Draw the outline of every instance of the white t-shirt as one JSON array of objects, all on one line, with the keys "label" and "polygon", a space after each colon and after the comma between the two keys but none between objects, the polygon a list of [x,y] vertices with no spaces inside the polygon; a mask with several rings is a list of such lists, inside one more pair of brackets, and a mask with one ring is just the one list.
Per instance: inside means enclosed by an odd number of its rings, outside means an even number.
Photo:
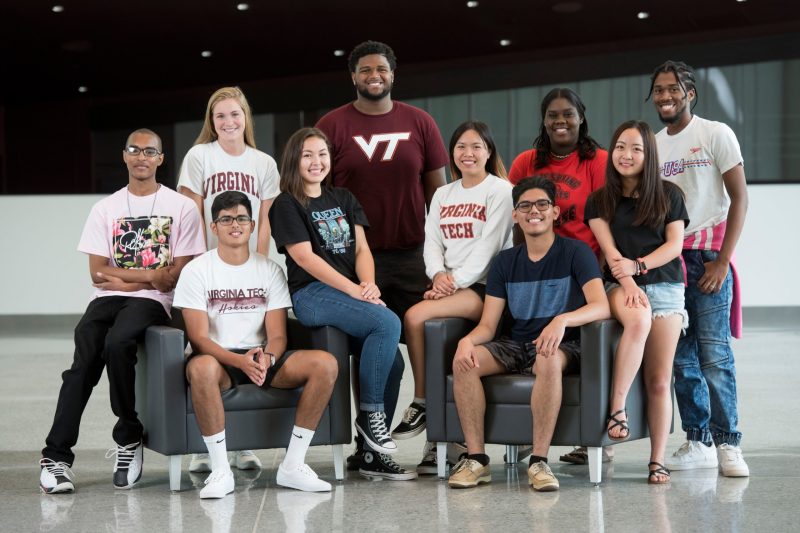
[{"label": "white t-shirt", "polygon": [[726,124],[693,116],[688,125],[676,135],[668,135],[666,127],[656,134],[659,158],[659,169],[661,177],[678,185],[685,194],[685,200],[690,222],[684,233],[687,237],[701,231],[709,229],[726,220],[730,203],[730,199],[724,186],[722,175],[743,161],[739,145],[734,133]]},{"label": "white t-shirt", "polygon": [[209,337],[225,349],[249,349],[266,343],[265,318],[267,311],[292,307],[285,275],[279,266],[261,254],[252,251],[247,262],[241,265],[226,264],[219,256],[216,248],[190,262],[182,271],[175,293],[174,307],[207,311],[209,323]]},{"label": "white t-shirt", "polygon": [[[279,193],[279,176],[275,160],[265,153],[248,146],[240,156],[233,156],[225,152],[216,140],[210,143],[195,145],[189,150],[182,164],[178,182],[178,189],[182,186],[203,197],[204,209],[204,218],[208,249],[216,248],[218,238],[208,229],[212,220],[211,207],[214,200],[220,193],[231,190],[243,192],[251,200],[252,214],[257,226],[261,201],[275,198]],[[257,231],[253,231],[250,243],[251,250],[255,250],[257,245]]]},{"label": "white t-shirt", "polygon": [[512,247],[512,186],[508,181],[490,174],[479,185],[465,189],[460,179],[439,188],[435,191],[426,221],[425,232],[424,257],[427,276],[432,279],[437,272],[446,271],[452,273],[457,287],[466,288],[475,283],[485,283],[490,262],[501,250]]},{"label": "white t-shirt", "polygon": [[[188,198],[161,184],[156,193],[146,196],[137,196],[128,193],[127,187],[123,188],[95,204],[88,217],[77,250],[88,254],[106,257],[110,266],[126,269],[156,269],[174,265],[174,258],[202,254],[205,250],[200,216],[194,203]],[[164,293],[154,289],[128,292],[97,289],[90,299],[112,295],[149,298],[160,302],[169,315],[174,292]]]}]

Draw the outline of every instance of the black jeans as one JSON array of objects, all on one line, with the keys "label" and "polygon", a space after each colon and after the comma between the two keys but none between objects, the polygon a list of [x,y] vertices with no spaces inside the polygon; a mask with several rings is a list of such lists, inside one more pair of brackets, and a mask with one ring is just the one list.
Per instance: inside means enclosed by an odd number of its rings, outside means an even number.
[{"label": "black jeans", "polygon": [[119,446],[141,441],[143,428],[135,409],[135,370],[137,346],[149,326],[166,324],[169,318],[160,302],[146,298],[118,296],[108,296],[93,299],[75,329],[75,352],[72,366],[62,374],[62,384],[52,427],[46,439],[46,446],[42,451],[43,457],[72,464],[75,456],[71,449],[77,442],[81,418],[94,386],[98,383],[105,366],[109,380],[111,408],[118,419],[113,431],[113,439]]}]

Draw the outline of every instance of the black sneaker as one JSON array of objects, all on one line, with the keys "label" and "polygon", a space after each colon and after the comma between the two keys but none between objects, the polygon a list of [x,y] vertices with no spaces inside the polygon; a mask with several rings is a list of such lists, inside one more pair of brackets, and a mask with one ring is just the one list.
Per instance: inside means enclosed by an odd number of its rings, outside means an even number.
[{"label": "black sneaker", "polygon": [[355,447],[353,454],[352,454],[346,458],[347,468],[348,471],[356,471],[360,469],[362,465],[363,457],[365,452],[364,448],[363,439],[360,435],[356,434],[354,439]]},{"label": "black sneaker", "polygon": [[128,489],[132,487],[140,480],[142,475],[143,453],[143,447],[141,441],[124,446],[118,445],[114,448],[109,449],[106,455],[106,459],[116,455],[116,459],[113,477],[113,484],[116,489]]},{"label": "black sneaker", "polygon": [[398,440],[409,439],[419,434],[425,430],[426,426],[426,414],[425,407],[413,401],[404,412],[401,423],[396,426],[391,435],[393,438]]},{"label": "black sneaker", "polygon": [[387,454],[394,454],[397,450],[397,446],[391,438],[385,423],[385,413],[381,411],[365,411],[361,410],[355,421],[357,432],[361,434],[366,444],[371,448],[376,451]]},{"label": "black sneaker", "polygon": [[365,450],[361,467],[358,474],[368,479],[408,480],[416,479],[418,476],[416,472],[407,470],[398,465],[390,456],[382,453],[378,453],[371,450]]},{"label": "black sneaker", "polygon": [[40,479],[40,487],[42,491],[48,494],[74,492],[74,476],[68,464],[64,462],[55,461],[48,458],[42,458],[39,462],[41,468]]}]

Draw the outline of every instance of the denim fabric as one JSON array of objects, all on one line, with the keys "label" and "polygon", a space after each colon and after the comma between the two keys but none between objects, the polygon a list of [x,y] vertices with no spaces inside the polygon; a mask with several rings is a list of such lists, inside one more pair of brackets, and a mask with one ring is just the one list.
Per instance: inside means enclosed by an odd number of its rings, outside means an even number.
[{"label": "denim fabric", "polygon": [[[394,361],[388,378],[383,400],[387,426],[391,425],[396,409],[398,401],[402,378],[405,369],[405,365],[402,353],[399,348],[396,351]],[[351,353],[354,355],[353,364],[360,371],[360,358],[363,348],[363,342],[359,339],[350,337],[350,345]]]},{"label": "denim fabric", "polygon": [[[652,311],[653,318],[668,316],[674,314],[678,314],[682,316],[682,329],[685,330],[688,326],[688,315],[685,306],[684,285],[681,283],[661,282],[647,285],[642,285],[641,289],[645,292]],[[607,281],[604,281],[605,292],[609,295],[612,290],[621,286],[620,284]]]},{"label": "denim fabric", "polygon": [[321,282],[316,281],[295,292],[292,296],[294,312],[302,324],[311,327],[329,325],[339,328],[350,336],[355,337],[363,342],[360,359],[359,373],[360,393],[360,410],[375,411],[384,411],[384,396],[389,376],[393,366],[400,336],[400,321],[395,313],[383,306],[357,300]]},{"label": "denim fabric", "polygon": [[732,274],[729,270],[720,292],[703,295],[696,284],[705,271],[704,263],[718,258],[718,252],[699,250],[683,250],[683,258],[686,266],[688,286],[685,291],[685,305],[689,315],[689,327],[679,341],[674,364],[675,388],[683,429],[687,434],[687,439],[706,443],[739,445],[742,436],[737,430],[738,421],[735,364],[731,347],[730,314],[732,295]]}]

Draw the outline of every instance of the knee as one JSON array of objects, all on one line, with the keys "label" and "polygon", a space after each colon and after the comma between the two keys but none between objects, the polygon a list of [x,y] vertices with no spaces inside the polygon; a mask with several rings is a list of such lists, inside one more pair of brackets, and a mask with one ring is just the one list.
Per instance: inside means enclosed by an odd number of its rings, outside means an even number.
[{"label": "knee", "polygon": [[209,355],[199,355],[191,358],[187,366],[186,374],[188,380],[193,388],[198,388],[212,385],[216,386],[219,381],[220,373],[222,368],[219,362],[213,357]]},{"label": "knee", "polygon": [[309,360],[311,375],[330,384],[334,383],[338,375],[338,363],[335,357],[331,354],[324,351],[317,350],[313,351]]},{"label": "knee", "polygon": [[624,322],[624,331],[629,334],[634,336],[635,338],[645,340],[649,334],[652,324],[652,319],[649,310],[645,310],[645,312],[638,313]]},{"label": "knee", "polygon": [[532,370],[536,377],[548,379],[560,378],[562,374],[562,370],[563,366],[562,361],[562,356],[559,351],[558,355],[546,357],[537,356],[534,364]]},{"label": "knee", "polygon": [[670,394],[671,386],[671,376],[652,376],[647,378],[646,383],[646,388],[650,396],[665,396]]},{"label": "knee", "polygon": [[422,307],[423,302],[420,303],[407,310],[402,321],[407,335],[410,330],[413,333],[421,330],[424,326],[425,320],[427,320],[427,316]]}]

